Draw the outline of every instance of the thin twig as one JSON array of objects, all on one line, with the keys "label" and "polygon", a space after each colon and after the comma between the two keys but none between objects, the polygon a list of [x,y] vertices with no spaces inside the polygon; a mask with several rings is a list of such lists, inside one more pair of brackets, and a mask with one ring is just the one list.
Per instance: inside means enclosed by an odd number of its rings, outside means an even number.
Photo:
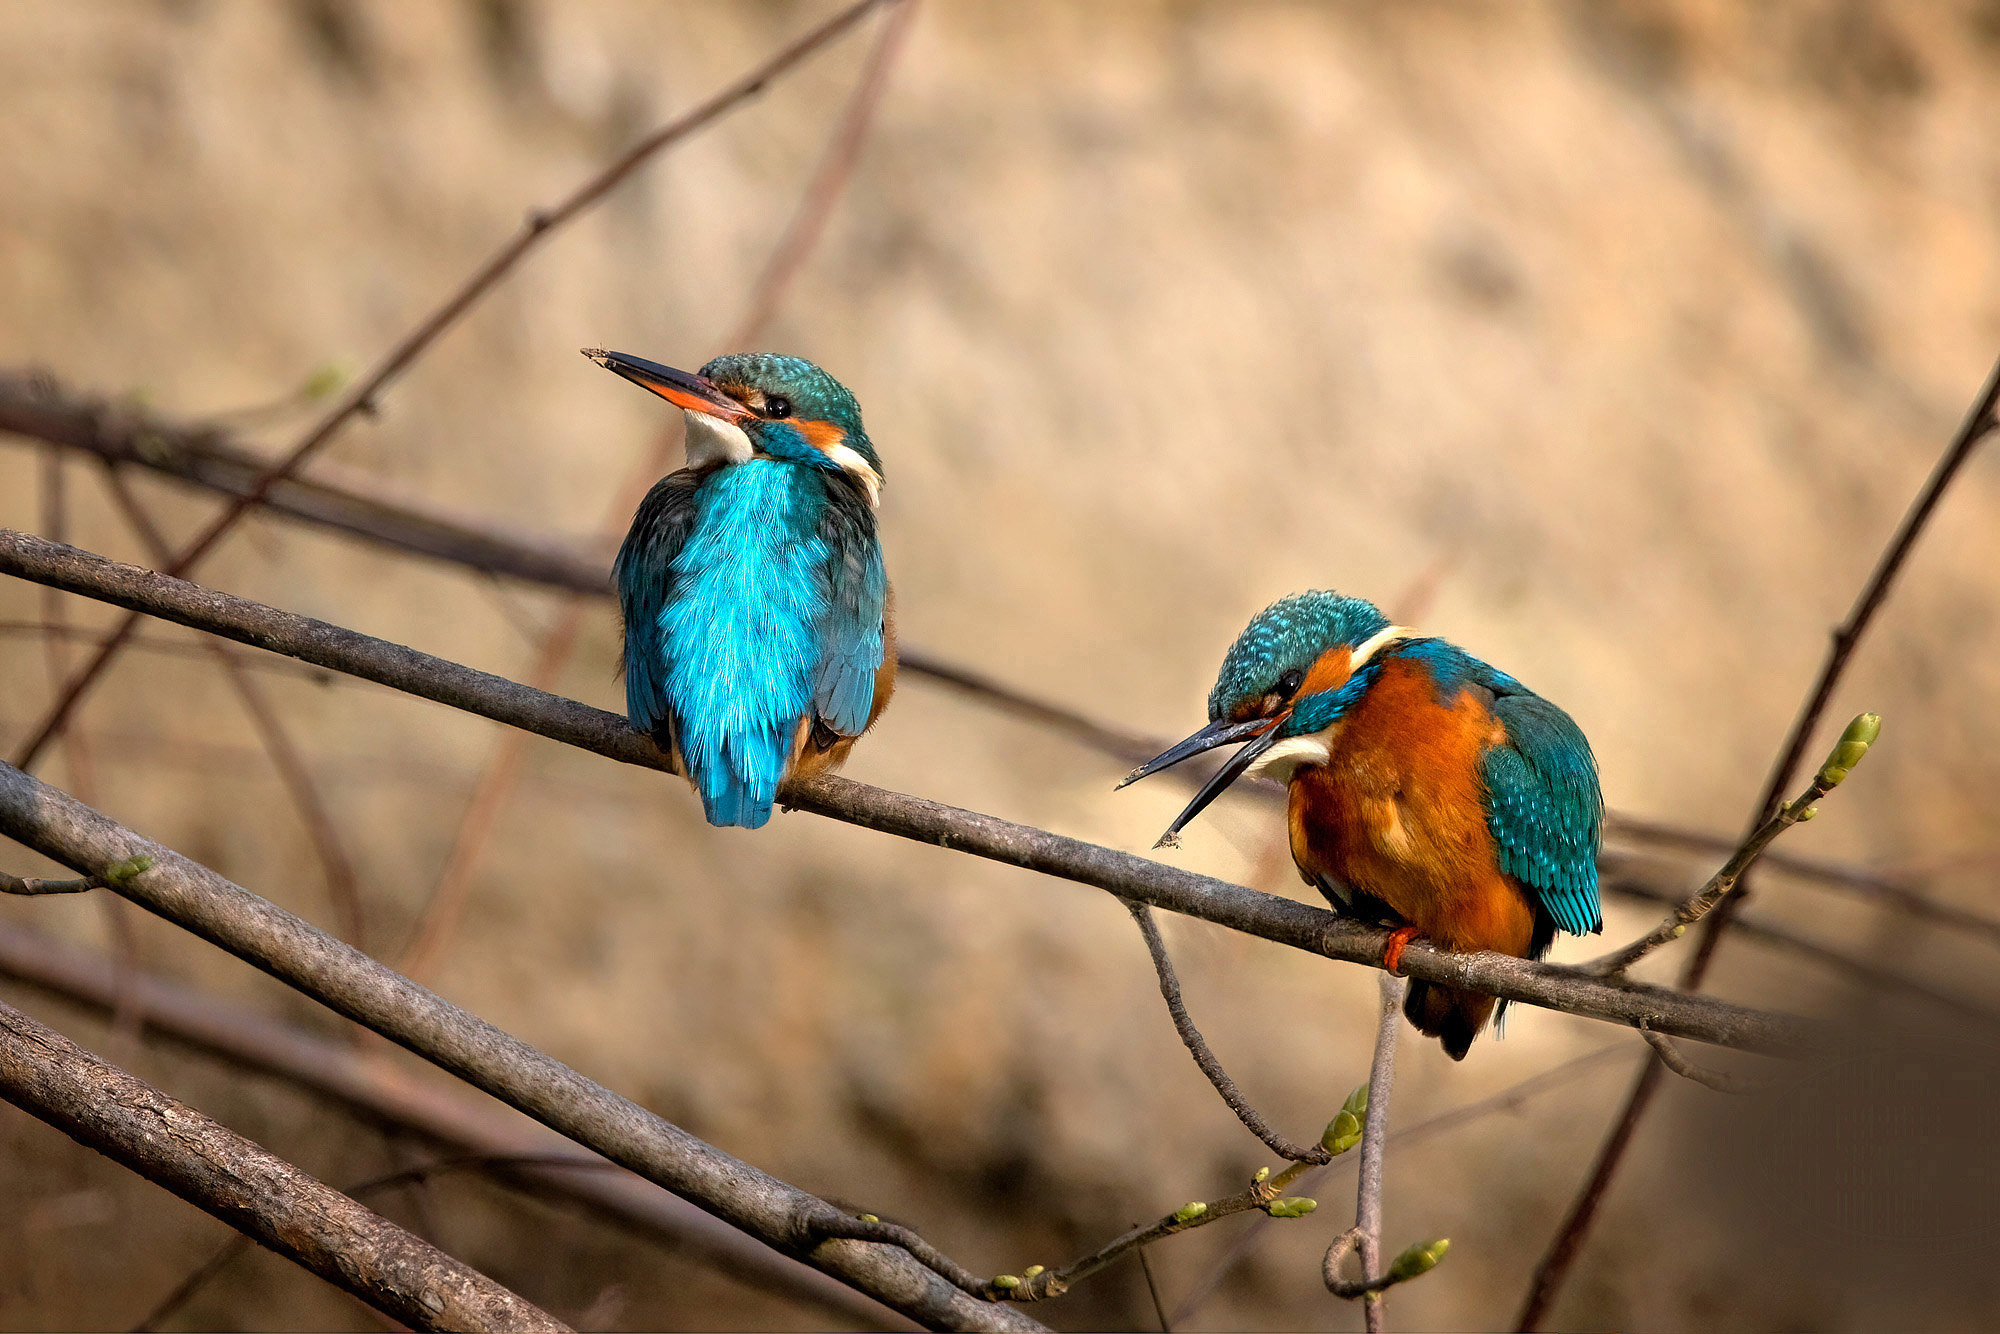
[{"label": "thin twig", "polygon": [[93,876],[62,880],[19,877],[0,871],[0,893],[25,896],[56,895],[82,893],[106,887],[100,878]]},{"label": "thin twig", "polygon": [[[917,10],[917,0],[888,0],[892,6],[829,145],[792,219],[757,283],[744,318],[724,341],[724,351],[742,348],[763,329],[823,232],[825,220],[851,173],[905,33]],[[454,938],[470,899],[474,877],[523,769],[528,737],[516,731],[502,735],[468,802],[446,860],[418,916],[413,938],[398,964],[408,977],[429,978]],[[606,562],[646,491],[665,468],[679,432],[663,431],[613,493],[596,541]],[[584,629],[589,604],[575,598],[567,599],[552,627],[541,637],[525,680],[539,689],[554,691]]]},{"label": "thin twig", "polygon": [[[402,374],[545,238],[596,203],[654,155],[759,94],[778,76],[838,36],[883,0],[857,0],[719,92],[654,131],[552,208],[530,212],[518,234],[483,264],[448,299],[413,329],[271,468],[234,499],[166,568],[175,575],[186,573],[277,485],[292,476],[357,413],[374,412],[379,394]],[[98,679],[138,624],[139,616],[124,617],[98,653],[66,683],[55,704],[15,760],[16,767],[30,767],[87,690]]]},{"label": "thin twig", "polygon": [[[328,896],[341,927],[340,934],[358,948],[366,949],[366,916],[355,871],[341,834],[311,770],[262,685],[245,666],[241,653],[210,637],[204,645],[247,713],[264,749],[294,805],[321,866]],[[156,564],[165,564],[172,557],[168,542],[117,466],[108,463],[103,470],[107,489]]]},{"label": "thin twig", "polygon": [[998,1301],[1031,1302],[1063,1295],[1077,1282],[1166,1237],[1205,1226],[1242,1213],[1257,1211],[1273,1218],[1302,1217],[1314,1211],[1315,1200],[1286,1196],[1283,1192],[1318,1165],[1296,1161],[1275,1174],[1261,1168],[1245,1191],[1218,1201],[1193,1201],[1149,1224],[1137,1225],[1085,1256],[1051,1271],[1040,1265],[1027,1267],[1020,1275],[999,1275],[988,1284],[988,1294]]},{"label": "thin twig", "polygon": [[[2000,402],[2000,360],[1996,360],[1973,404],[1883,552],[1841,626],[1780,750],[1750,824],[1765,821],[1792,783],[1811,736],[1856,649],[1886,598],[1896,577],[1945,491],[1977,446],[1995,428],[1995,405]],[[1517,1324],[1521,1331],[1537,1330],[1555,1302],[1641,1119],[1659,1090],[1661,1063],[1649,1061],[1632,1088],[1588,1178],[1584,1182],[1533,1275]],[[1744,893],[1741,887],[1711,914],[1682,975],[1683,988],[1692,991],[1704,981],[1721,936],[1740,908]]]},{"label": "thin twig", "polygon": [[[1386,1147],[1388,1114],[1393,1087],[1396,1047],[1401,1028],[1401,1007],[1407,983],[1401,978],[1385,972],[1378,979],[1381,996],[1381,1013],[1371,1069],[1358,1175],[1356,1224],[1358,1245],[1364,1277],[1370,1284],[1383,1275],[1380,1250],[1383,1219],[1384,1160]],[[1369,1334],[1381,1334],[1383,1319],[1381,1290],[1373,1288],[1363,1293],[1365,1321]],[[1337,1295],[1350,1295],[1329,1283]],[[1327,1273],[1336,1273],[1329,1257]]]},{"label": "thin twig", "polygon": [[1813,779],[1795,802],[1782,804],[1751,832],[1733,854],[1697,892],[1687,898],[1650,931],[1629,944],[1582,965],[1586,971],[1609,977],[1620,976],[1652,952],[1680,938],[1689,927],[1701,921],[1736,885],[1776,836],[1810,817],[1816,802],[1835,786],[1824,771]]},{"label": "thin twig", "polygon": [[1149,907],[1128,900],[1123,903],[1139,927],[1150,954],[1164,1001],[1178,1034],[1199,1068],[1238,1119],[1277,1155],[1291,1161],[1318,1165],[1331,1161],[1332,1155],[1324,1146],[1300,1147],[1275,1130],[1244,1096],[1218,1060],[1188,1014],[1169,953]]},{"label": "thin twig", "polygon": [[[1989,918],[1940,901],[1918,891],[1912,886],[1935,878],[1944,868],[1917,871],[1907,868],[1869,868],[1777,851],[1767,851],[1759,862],[1759,875],[1783,874],[1814,887],[1842,891],[1962,935],[1975,935],[1988,944],[2000,946],[2000,919]],[[1740,844],[1739,836],[1722,836],[1616,813],[1607,814],[1606,839],[1727,856]]]},{"label": "thin twig", "polygon": [[1157,1321],[1163,1334],[1173,1334],[1173,1328],[1168,1318],[1158,1285],[1154,1274],[1148,1253],[1144,1248],[1140,1248],[1136,1254],[1147,1288]]},{"label": "thin twig", "polygon": [[[368,679],[628,764],[658,770],[667,764],[657,748],[619,716],[397,645],[6,529],[0,529],[0,572],[56,586]],[[1114,895],[1210,921],[1314,954],[1379,969],[1388,933],[1312,906],[1024,825],[839,778],[826,776],[787,785],[779,795],[786,806],[1098,887]],[[1796,1054],[1821,1042],[1823,1029],[1813,1021],[1632,982],[1612,982],[1569,968],[1489,953],[1456,954],[1413,943],[1403,955],[1404,972],[1422,980],[1630,1026],[1644,1019],[1658,1032],[1773,1054]]]},{"label": "thin twig", "polygon": [[[1625,1042],[1615,1042],[1571,1059],[1490,1095],[1390,1133],[1387,1143],[1400,1147],[1414,1145],[1465,1125],[1503,1112],[1517,1110],[1530,1099],[1555,1090],[1632,1050]],[[1205,1271],[1170,1316],[1176,1325],[1191,1320],[1238,1264],[1256,1247],[1268,1224],[1268,1219],[1254,1219],[1231,1249]],[[1329,1174],[1348,1158],[1310,1172],[1294,1183],[1302,1194],[1315,1193]]]},{"label": "thin twig", "polygon": [[1652,1032],[1642,1025],[1639,1030],[1641,1036],[1666,1067],[1676,1074],[1720,1092],[1739,1095],[1753,1091],[1754,1085],[1736,1076],[1701,1066],[1687,1059],[1670,1039]]},{"label": "thin twig", "polygon": [[567,1330],[563,1324],[507,1289],[196,1111],[89,1053],[14,1008],[0,1002],[0,1097],[167,1189],[397,1320],[425,1329],[478,1331]]}]

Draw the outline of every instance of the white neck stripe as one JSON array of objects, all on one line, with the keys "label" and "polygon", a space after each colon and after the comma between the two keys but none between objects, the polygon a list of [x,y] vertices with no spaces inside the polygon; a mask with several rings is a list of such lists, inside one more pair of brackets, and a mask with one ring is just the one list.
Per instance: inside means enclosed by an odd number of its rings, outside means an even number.
[{"label": "white neck stripe", "polygon": [[1350,674],[1360,670],[1377,652],[1395,642],[1412,637],[1416,632],[1409,627],[1391,624],[1353,649],[1349,666]]}]

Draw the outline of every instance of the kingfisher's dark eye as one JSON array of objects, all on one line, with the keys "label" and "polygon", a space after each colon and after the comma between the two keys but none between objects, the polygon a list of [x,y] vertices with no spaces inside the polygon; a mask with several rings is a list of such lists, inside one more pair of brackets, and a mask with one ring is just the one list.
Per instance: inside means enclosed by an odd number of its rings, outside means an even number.
[{"label": "kingfisher's dark eye", "polygon": [[1275,686],[1275,693],[1287,698],[1297,691],[1303,682],[1304,676],[1303,669],[1293,668],[1282,674]]},{"label": "kingfisher's dark eye", "polygon": [[785,418],[791,415],[793,406],[787,398],[780,396],[767,396],[764,402],[764,411],[767,416],[773,418]]}]

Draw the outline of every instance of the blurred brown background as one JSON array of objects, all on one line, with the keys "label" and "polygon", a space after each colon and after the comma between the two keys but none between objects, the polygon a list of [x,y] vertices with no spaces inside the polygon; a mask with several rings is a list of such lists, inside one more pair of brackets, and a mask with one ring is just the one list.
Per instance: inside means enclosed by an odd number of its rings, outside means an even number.
[{"label": "blurred brown background", "polygon": [[[1153,734],[1190,730],[1229,639],[1270,598],[1315,585],[1373,597],[1474,649],[1566,706],[1594,740],[1614,808],[1726,834],[1736,831],[1837,620],[2000,346],[2000,5],[1977,3],[1688,4],[926,4],[828,232],[763,343],[818,360],[857,392],[885,461],[884,534],[907,641],[1078,709]],[[1208,1090],[1174,1037],[1126,914],[1102,894],[794,814],[757,835],[709,830],[681,785],[537,740],[437,983],[446,995],[716,1143],[806,1188],[902,1218],[979,1271],[1060,1262],[1139,1219],[1235,1190],[1266,1157]],[[173,3],[0,7],[0,360],[190,419],[282,397],[322,366],[369,364],[539,205],[829,11],[823,3]],[[697,365],[737,319],[864,58],[860,33],[627,184],[532,258],[323,457],[416,497],[533,533],[586,537],[667,413],[576,355],[587,344]],[[1976,1232],[1900,1251],[1822,1209],[1801,1229],[1790,1182],[1840,1180],[1890,1130],[1875,1122],[1806,1154],[1793,1121],[1677,1082],[1646,1129],[1556,1318],[1566,1325],[1685,1329],[1982,1325],[1999,1299]],[[1884,743],[1790,850],[1923,871],[1937,897],[1998,914],[2000,462],[1987,453],[1952,492],[1831,712],[1882,711]],[[1411,1125],[1612,1042],[1631,1050],[1552,1094],[1390,1157],[1389,1243],[1448,1234],[1451,1259],[1391,1302],[1399,1328],[1506,1323],[1642,1052],[1629,1033],[1526,1009],[1461,1065],[1407,1043],[1395,1119]],[[205,658],[129,652],[81,713],[105,810],[319,923],[334,922],[310,844],[235,701]],[[223,1227],[8,1107],[0,1111],[0,1326],[124,1327],[213,1251]],[[359,865],[373,953],[402,950],[498,729],[364,684],[268,674]],[[806,1327],[823,1319],[590,1221],[459,1178],[380,1206],[563,1317],[606,1327]],[[561,599],[258,517],[201,570],[202,581],[518,678]],[[1373,976],[1193,924],[1168,922],[1195,1014],[1251,1097],[1295,1136],[1315,1132],[1366,1072]],[[1111,795],[1119,763],[912,678],[849,775],[1138,850],[1183,798],[1168,785]],[[287,1088],[115,1036],[82,1013],[7,991],[83,1040],[336,1184],[390,1165],[379,1135]],[[1317,1281],[1317,1257],[1353,1206],[1344,1168],[1311,1219],[1275,1225],[1185,1328],[1358,1328]],[[1989,1007],[2000,1003],[1991,950],[1777,877],[1760,911]],[[1735,999],[1963,1035],[1967,1021],[1741,941],[1725,946],[1714,989]],[[175,1319],[184,1326],[372,1327],[362,1310],[280,1259],[244,1256]],[[1190,830],[1179,864],[1297,894],[1269,808],[1237,800]],[[145,966],[331,1033],[335,1021],[192,938],[140,921]],[[1128,1263],[1036,1313],[1065,1327],[1156,1327],[1141,1275]],[[15,748],[50,696],[43,646],[17,626],[0,643],[0,740]],[[1231,1221],[1157,1247],[1152,1262],[1170,1308],[1243,1233]],[[615,620],[597,604],[564,692],[618,709]],[[146,556],[79,459],[72,541],[129,560]],[[0,903],[3,919],[103,943],[103,908],[81,898]],[[37,451],[0,439],[0,524],[38,526]],[[178,540],[214,512],[214,498],[136,478]],[[1710,1153],[1789,1143],[1800,1161],[1765,1189]],[[1957,1182],[1992,1182],[1992,1161],[1937,1143]],[[1658,910],[1612,900],[1607,933],[1628,937]],[[5,585],[0,619],[37,620],[37,590]],[[276,451],[305,415],[251,432]]]}]

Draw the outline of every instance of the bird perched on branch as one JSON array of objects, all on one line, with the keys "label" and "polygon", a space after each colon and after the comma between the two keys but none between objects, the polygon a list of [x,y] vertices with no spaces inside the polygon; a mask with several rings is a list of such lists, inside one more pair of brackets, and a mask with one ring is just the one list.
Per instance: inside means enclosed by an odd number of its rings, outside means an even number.
[{"label": "bird perched on branch", "polygon": [[[1283,598],[1254,618],[1226,655],[1207,705],[1211,723],[1130,774],[1127,784],[1219,746],[1245,742],[1175,819],[1159,843],[1171,845],[1182,827],[1243,774],[1266,775],[1288,785],[1289,842],[1299,872],[1340,911],[1396,928],[1385,952],[1385,967],[1398,972],[1404,946],[1420,936],[1442,950],[1543,958],[1558,930],[1580,935],[1601,931],[1596,865],[1602,806],[1596,763],[1585,737],[1567,714],[1514,679],[1441,639],[1416,636],[1364,600],[1317,590]],[[1460,1060],[1495,1009],[1494,997],[1413,980],[1404,1003],[1407,1019]]]},{"label": "bird perched on branch", "polygon": [[694,375],[620,353],[585,348],[584,356],[685,410],[688,466],[660,480],[640,505],[614,565],[625,630],[624,662],[628,715],[634,727],[649,734],[695,787],[711,825],[756,828],[766,824],[782,781],[824,772],[840,764],[885,707],[893,689],[896,662],[889,590],[874,512],[883,477],[854,396],[828,373],[802,359],[772,354],[734,354],[715,358]]}]

